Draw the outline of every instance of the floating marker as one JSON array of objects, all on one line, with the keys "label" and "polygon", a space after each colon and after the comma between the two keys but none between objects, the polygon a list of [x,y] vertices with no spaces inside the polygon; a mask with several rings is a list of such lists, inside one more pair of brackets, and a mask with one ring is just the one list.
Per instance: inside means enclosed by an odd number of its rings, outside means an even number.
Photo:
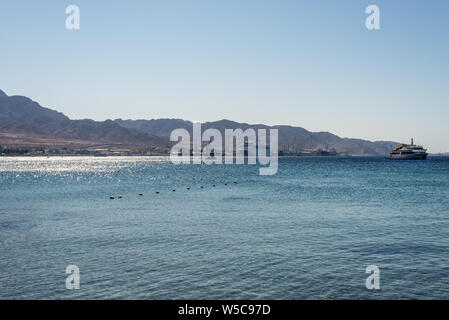
[{"label": "floating marker", "polygon": [[202,186],[200,186],[200,188],[205,188]]},{"label": "floating marker", "polygon": [[110,199],[115,199],[115,197],[114,196],[110,196]]},{"label": "floating marker", "polygon": [[229,184],[225,183],[223,184],[226,186]]},{"label": "floating marker", "polygon": [[173,188],[172,192],[176,192],[175,188],[174,190]]},{"label": "floating marker", "polygon": [[120,199],[122,199],[122,196],[120,195],[117,197]]},{"label": "floating marker", "polygon": [[236,181],[234,181],[234,184],[238,184],[238,182]]},{"label": "floating marker", "polygon": [[188,190],[190,190],[190,187],[185,188]]},{"label": "floating marker", "polygon": [[214,184],[211,186],[216,187],[216,185]]},{"label": "floating marker", "polygon": [[143,196],[143,193],[139,193],[139,196]]},{"label": "floating marker", "polygon": [[154,193],[158,194],[161,192],[157,191]]}]

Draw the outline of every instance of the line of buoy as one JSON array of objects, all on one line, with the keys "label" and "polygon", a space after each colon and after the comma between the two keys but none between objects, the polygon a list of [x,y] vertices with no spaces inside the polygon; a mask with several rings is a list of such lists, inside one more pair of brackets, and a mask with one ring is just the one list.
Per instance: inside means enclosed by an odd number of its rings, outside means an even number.
[{"label": "line of buoy", "polygon": [[[227,186],[228,184],[224,179],[220,181],[222,182],[224,186]],[[123,197],[122,195],[118,195],[117,197],[118,199],[122,199]],[[114,200],[115,198],[115,196],[110,196],[109,199]],[[238,184],[238,181],[233,181],[233,184]],[[190,190],[192,188],[190,187],[186,187],[186,190]],[[155,194],[160,194],[160,191],[156,191]],[[139,196],[143,196],[143,193],[138,193]],[[204,185],[201,185],[200,188],[203,189],[204,189]],[[216,187],[216,184],[212,184],[212,187]],[[172,189],[172,192],[176,192],[176,189]],[[211,179],[212,182],[215,182],[215,179]],[[198,180],[203,181],[203,177]],[[196,180],[195,176],[191,179]],[[181,175],[179,178],[182,179]],[[170,176],[166,177],[169,178],[170,178]],[[154,176],[153,176],[154,178],[156,177]]]}]

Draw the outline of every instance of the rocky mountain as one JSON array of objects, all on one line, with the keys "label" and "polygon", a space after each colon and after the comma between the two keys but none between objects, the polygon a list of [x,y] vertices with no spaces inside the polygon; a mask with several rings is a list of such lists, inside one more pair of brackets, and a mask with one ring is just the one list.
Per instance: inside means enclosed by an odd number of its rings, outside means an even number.
[{"label": "rocky mountain", "polygon": [[168,139],[159,137],[133,129],[129,129],[122,126],[111,120],[103,121],[95,121],[87,119],[83,120],[71,120],[62,113],[41,106],[36,102],[24,96],[8,96],[2,91],[0,91],[0,144],[27,145],[27,144],[34,145],[38,144],[47,145],[62,145],[67,144],[71,146],[85,146],[99,144],[148,147],[153,146],[166,147],[168,143]]},{"label": "rocky mountain", "polygon": [[[296,127],[283,125],[270,127],[262,124],[256,124],[240,123],[228,120],[221,120],[219,121],[202,123],[202,129],[205,130],[211,128],[218,129],[224,136],[224,130],[241,128],[243,131],[249,128],[258,129],[262,129],[277,128],[279,135],[279,151],[284,150],[298,152],[306,150],[330,150],[335,149],[339,154],[356,155],[387,155],[391,150],[392,146],[398,143],[390,141],[379,141],[373,142],[359,139],[341,138],[329,132],[311,132],[301,127]],[[137,130],[162,137],[169,138],[171,131],[178,128],[185,128],[192,134],[192,122],[178,119],[129,120],[116,119],[114,121],[124,127]]]},{"label": "rocky mountain", "polygon": [[190,133],[192,130],[192,122],[180,119],[163,119],[141,120],[127,120],[117,119],[113,121],[121,126],[126,128],[133,129],[169,139],[171,132],[175,129],[182,128],[187,129]]},{"label": "rocky mountain", "polygon": [[[180,119],[126,120],[119,119],[102,121],[84,120],[72,120],[60,112],[43,107],[38,103],[24,96],[8,96],[0,89],[0,145],[35,146],[79,146],[83,147],[101,144],[131,148],[154,148],[167,151],[171,144],[169,140],[170,133],[175,129],[182,128],[192,132],[192,122]],[[279,128],[279,151],[300,152],[307,150],[336,150],[339,154],[356,155],[386,155],[396,143],[389,141],[378,141],[374,142],[358,139],[342,138],[328,132],[311,132],[303,128],[283,125],[270,127],[262,124],[256,124],[240,123],[228,120],[202,123],[202,130],[210,128],[218,129],[224,136],[224,130],[240,128],[244,130],[249,128],[260,129]]]}]

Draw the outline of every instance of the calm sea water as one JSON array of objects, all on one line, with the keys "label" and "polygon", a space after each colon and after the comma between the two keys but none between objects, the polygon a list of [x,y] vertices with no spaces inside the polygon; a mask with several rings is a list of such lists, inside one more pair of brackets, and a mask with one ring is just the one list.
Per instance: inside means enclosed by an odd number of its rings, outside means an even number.
[{"label": "calm sea water", "polygon": [[[257,166],[203,165],[175,166],[163,158],[124,157],[104,158],[77,157],[73,158],[0,158],[0,299],[64,299],[69,298],[96,299],[362,299],[449,298],[449,158],[432,158],[426,161],[397,162],[376,158],[280,158],[278,175],[259,176]],[[71,263],[80,268],[81,287],[78,291],[65,289],[65,269]],[[380,269],[380,291],[369,291],[365,287],[367,265],[377,265]]]}]

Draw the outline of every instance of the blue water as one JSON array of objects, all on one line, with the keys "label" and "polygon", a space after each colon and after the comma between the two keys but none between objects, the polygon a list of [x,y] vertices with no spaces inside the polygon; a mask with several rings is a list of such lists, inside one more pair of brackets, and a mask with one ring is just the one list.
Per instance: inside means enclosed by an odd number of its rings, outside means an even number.
[{"label": "blue water", "polygon": [[[136,157],[100,158],[79,157],[75,158],[0,158],[0,298],[9,299],[249,299],[449,299],[449,158],[431,158],[426,161],[395,162],[377,158],[280,158],[278,174],[271,176],[258,176],[258,167],[249,165],[174,165],[164,159]],[[80,290],[67,290],[65,269],[72,263],[80,268]],[[367,265],[377,265],[380,269],[380,290],[368,290],[365,286]]]}]

